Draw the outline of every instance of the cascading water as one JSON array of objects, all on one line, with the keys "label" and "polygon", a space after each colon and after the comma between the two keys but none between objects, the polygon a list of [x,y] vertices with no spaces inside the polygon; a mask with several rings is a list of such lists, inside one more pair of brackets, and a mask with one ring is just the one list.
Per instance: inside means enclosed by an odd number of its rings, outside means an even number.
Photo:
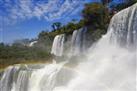
[{"label": "cascading water", "polygon": [[118,44],[116,43],[121,44],[119,45],[129,48],[127,47],[132,47],[134,49],[137,45],[137,6],[136,6],[137,4],[135,4],[135,5],[124,10],[120,12],[116,15],[112,19],[109,29],[110,30],[112,31],[111,38],[111,42],[113,42],[114,44]]},{"label": "cascading water", "polygon": [[35,44],[39,41],[33,41],[29,44],[29,47],[35,46],[33,45]]},{"label": "cascading water", "polygon": [[86,50],[85,46],[86,42],[86,37],[85,39],[86,35],[86,29],[84,28],[80,28],[82,29],[76,30],[74,31],[72,35],[71,46],[71,55],[74,56],[79,54],[85,51]]},{"label": "cascading water", "polygon": [[[70,44],[70,49],[69,47],[70,50],[67,54],[67,55],[70,54],[70,56],[74,56],[78,55],[82,53],[86,50],[85,43],[86,45],[86,30],[87,32],[86,28],[82,28],[78,30],[75,30],[72,35],[71,43]],[[61,55],[65,52],[63,52],[64,46],[64,34],[59,35],[55,36],[52,47],[51,54],[54,54],[56,56],[63,56]]]},{"label": "cascading water", "polygon": [[8,67],[5,71],[1,79],[0,84],[0,91],[52,91],[55,85],[57,73],[61,70],[62,66],[67,62],[63,62],[59,64],[50,64],[43,67],[38,68],[36,69],[29,67],[25,65],[25,66],[18,65],[13,67],[13,66]]},{"label": "cascading water", "polygon": [[86,54],[85,60],[80,62],[78,66],[74,68],[78,73],[75,78],[74,78],[66,85],[61,87],[57,87],[53,90],[56,91],[136,91],[136,71],[137,51],[137,22],[136,24],[137,18],[137,4],[134,5],[124,10],[115,15],[112,19],[108,30],[108,33],[101,38],[96,45],[96,47],[90,49]]},{"label": "cascading water", "polygon": [[26,66],[22,67],[21,68],[18,64],[18,66],[11,66],[6,69],[4,73],[2,79],[1,77],[0,86],[0,91],[27,91],[27,87],[29,79],[29,76],[30,72],[26,70]]},{"label": "cascading water", "polygon": [[[137,4],[136,4],[131,7],[120,12],[113,17],[110,24],[108,31],[108,33],[101,38],[96,45],[96,47],[92,48],[87,52],[85,53],[85,57],[77,66],[72,68],[68,68],[71,72],[67,71],[65,74],[60,71],[63,69],[67,69],[62,66],[66,63],[54,64],[46,65],[46,66],[39,69],[32,69],[27,67],[23,68],[23,69],[17,66],[13,67],[9,67],[4,73],[0,82],[0,91],[136,91],[136,63],[137,57],[136,59],[137,47],[137,27],[136,29],[137,23],[136,24],[137,18]],[[63,48],[59,46],[62,44],[61,39],[63,39],[58,37],[60,36],[56,36],[55,40],[54,40],[52,53],[56,54],[61,52],[54,49],[58,48],[58,47],[62,49]],[[71,79],[67,80],[66,83],[64,83],[60,85],[55,85],[59,83],[62,83],[57,81],[57,77],[59,74],[62,75],[67,76],[73,73],[70,73],[72,72],[75,73],[74,76],[70,77]],[[63,77],[59,77],[62,78],[63,80]],[[78,59],[81,60],[81,58]]]},{"label": "cascading water", "polygon": [[54,39],[52,47],[51,54],[54,54],[56,56],[62,56],[64,47],[64,43],[65,35],[63,34],[59,35],[57,35]]}]

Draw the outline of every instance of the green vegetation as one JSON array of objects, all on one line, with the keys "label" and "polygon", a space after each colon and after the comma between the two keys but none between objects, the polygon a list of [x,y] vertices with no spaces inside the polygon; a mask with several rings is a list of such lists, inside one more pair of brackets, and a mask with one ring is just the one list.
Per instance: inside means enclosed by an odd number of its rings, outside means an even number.
[{"label": "green vegetation", "polygon": [[41,63],[43,60],[43,62],[51,60],[51,56],[50,53],[49,53],[41,48],[34,47],[30,47],[18,44],[19,45],[15,44],[11,45],[13,46],[5,45],[2,43],[0,45],[0,68],[6,67],[6,66],[14,64],[25,63],[28,61],[31,62],[38,62],[38,59]]},{"label": "green vegetation", "polygon": [[137,2],[137,0],[125,0],[125,2],[117,4],[113,4],[113,2],[110,7],[108,7],[109,5],[113,0],[100,0],[103,2],[99,3],[91,3],[85,4],[84,8],[81,13],[82,17],[83,18],[79,21],[74,20],[74,19],[70,22],[68,24],[64,25],[59,22],[57,22],[53,23],[51,32],[43,31],[38,35],[38,39],[35,39],[38,41],[34,46],[30,47],[28,45],[31,41],[35,41],[33,40],[29,40],[27,39],[15,41],[16,42],[11,45],[6,45],[2,43],[0,45],[0,69],[9,65],[21,63],[36,62],[47,62],[51,61],[52,57],[52,56],[50,53],[51,48],[54,37],[59,34],[64,34],[69,35],[73,33],[73,31],[79,29],[83,27],[86,27],[88,31],[87,31],[90,36],[88,39],[94,42],[98,40],[101,36],[107,32],[108,25],[112,16],[117,12],[122,9],[127,7]]}]

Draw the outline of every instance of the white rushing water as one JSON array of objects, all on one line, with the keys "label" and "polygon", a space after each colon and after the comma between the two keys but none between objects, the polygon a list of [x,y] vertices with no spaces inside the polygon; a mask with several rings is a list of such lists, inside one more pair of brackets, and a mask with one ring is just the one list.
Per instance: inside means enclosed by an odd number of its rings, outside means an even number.
[{"label": "white rushing water", "polygon": [[[86,46],[86,30],[87,32],[86,28],[82,28],[78,30],[76,30],[73,32],[70,44],[69,48],[70,46],[69,50],[66,55],[73,56],[78,55],[84,52],[86,49],[85,44]],[[64,42],[65,35],[63,34],[59,35],[56,35],[53,42],[52,47],[51,54],[54,54],[56,56],[62,56],[63,53],[64,55],[64,48],[65,50],[64,46],[65,40]]]},{"label": "white rushing water", "polygon": [[86,43],[86,37],[85,39],[86,35],[85,32],[86,34],[86,29],[84,28],[80,28],[82,29],[76,30],[74,31],[72,35],[71,44],[71,53],[70,51],[71,55],[75,56],[73,55],[79,55],[79,54],[84,52],[86,49],[85,47]]},{"label": "white rushing water", "polygon": [[56,56],[62,56],[63,55],[64,43],[65,36],[66,35],[63,34],[55,36],[52,47],[51,54],[54,54]]},{"label": "white rushing water", "polygon": [[135,5],[118,13],[112,18],[108,31],[108,33],[101,38],[98,43],[97,43],[95,48],[90,48],[92,49],[88,52],[86,54],[85,60],[78,65],[75,69],[77,70],[79,74],[68,83],[67,85],[60,87],[55,88],[54,91],[136,91],[136,71],[137,51],[137,4],[135,4]]},{"label": "white rushing water", "polygon": [[[80,62],[76,67],[70,68],[68,68],[62,66],[66,63],[52,64],[46,65],[46,66],[39,69],[32,69],[26,66],[21,68],[22,67],[17,66],[6,69],[0,83],[0,91],[136,91],[136,72],[137,50],[137,4],[135,4],[135,5],[122,11],[118,13],[112,18],[108,31],[108,33],[101,38],[93,49],[92,46],[89,51],[85,54],[84,58],[79,58]],[[60,43],[62,38],[58,38],[61,36],[56,36],[55,40],[54,41],[53,49],[57,47],[61,48],[62,49],[62,43]],[[61,55],[60,50],[54,50],[51,52],[55,54],[58,53]],[[65,72],[61,72],[64,68]],[[60,80],[57,80],[59,76]],[[72,74],[75,76],[70,76]]]},{"label": "white rushing water", "polygon": [[29,44],[29,47],[35,46],[33,45],[35,44],[39,41],[33,41]]}]

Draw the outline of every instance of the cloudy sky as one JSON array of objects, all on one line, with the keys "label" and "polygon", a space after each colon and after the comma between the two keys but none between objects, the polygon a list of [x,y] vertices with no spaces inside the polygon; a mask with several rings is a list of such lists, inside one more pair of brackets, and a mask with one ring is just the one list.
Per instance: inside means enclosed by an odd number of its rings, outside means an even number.
[{"label": "cloudy sky", "polygon": [[64,24],[65,24],[73,19],[77,19],[78,20],[81,18],[80,15],[82,9],[85,3],[97,1],[101,1],[99,0],[0,0],[0,42],[11,43],[15,40],[19,39],[30,38],[36,38],[40,31],[47,29],[50,31],[51,27],[51,24],[54,22],[60,22]]}]

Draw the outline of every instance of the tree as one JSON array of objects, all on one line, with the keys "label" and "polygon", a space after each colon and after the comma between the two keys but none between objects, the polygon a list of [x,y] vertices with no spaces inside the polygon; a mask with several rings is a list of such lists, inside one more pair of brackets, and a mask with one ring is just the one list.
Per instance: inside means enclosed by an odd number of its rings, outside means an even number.
[{"label": "tree", "polygon": [[123,0],[123,2],[118,4],[112,3],[111,7],[113,12],[113,9],[115,11],[119,11],[132,5],[137,2],[137,0]]},{"label": "tree", "polygon": [[101,28],[105,27],[106,23],[107,25],[109,21],[109,12],[107,8],[104,8],[106,7],[99,3],[88,3],[90,4],[86,4],[83,11],[82,12],[82,13],[84,20],[86,26],[91,26],[95,28]]},{"label": "tree", "polygon": [[109,3],[113,1],[114,0],[101,0],[102,4],[105,6],[107,6]]},{"label": "tree", "polygon": [[4,43],[0,43],[0,47],[4,47]]},{"label": "tree", "polygon": [[54,31],[59,30],[61,27],[61,23],[60,22],[56,22],[52,24],[52,27]]},{"label": "tree", "polygon": [[137,2],[137,0],[124,0],[124,2],[126,5],[126,7],[130,6]]}]

